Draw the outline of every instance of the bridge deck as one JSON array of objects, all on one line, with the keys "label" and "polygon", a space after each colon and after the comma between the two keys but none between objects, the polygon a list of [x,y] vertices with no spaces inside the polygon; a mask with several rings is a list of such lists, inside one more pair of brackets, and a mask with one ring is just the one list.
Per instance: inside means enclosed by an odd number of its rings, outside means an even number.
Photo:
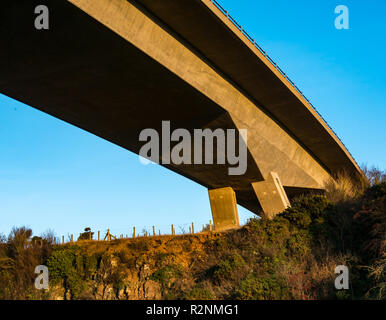
[{"label": "bridge deck", "polygon": [[205,56],[207,60],[262,108],[265,112],[274,118],[324,165],[332,174],[344,170],[351,174],[362,175],[360,168],[344,145],[321,117],[280,71],[272,63],[269,58],[260,52],[242,32],[215,5],[212,0],[190,0],[186,1],[170,0],[166,2],[162,0],[137,0],[136,2],[145,7],[169,27]]},{"label": "bridge deck", "polygon": [[[0,12],[0,22],[8,28],[0,28],[0,35],[6,50],[0,50],[0,92],[41,110],[136,153],[142,145],[138,140],[139,132],[145,128],[160,129],[161,120],[170,120],[174,128],[236,128],[247,127],[249,132],[248,169],[244,176],[229,177],[226,166],[184,165],[167,167],[209,188],[232,187],[236,192],[238,203],[256,213],[261,210],[251,183],[264,180],[268,172],[277,170],[289,197],[307,189],[321,188],[323,178],[343,169],[354,175],[362,173],[346,149],[323,121],[282,75],[209,0],[140,0],[136,1],[116,0],[18,0],[4,5],[4,10]],[[50,9],[51,27],[47,32],[33,29],[33,9],[40,4],[47,4]],[[81,11],[74,5],[83,6]]]}]

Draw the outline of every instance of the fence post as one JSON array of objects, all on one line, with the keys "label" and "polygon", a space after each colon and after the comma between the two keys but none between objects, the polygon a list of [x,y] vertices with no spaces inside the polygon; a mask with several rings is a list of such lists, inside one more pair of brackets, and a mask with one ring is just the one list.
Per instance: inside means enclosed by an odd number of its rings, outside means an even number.
[{"label": "fence post", "polygon": [[133,227],[133,238],[135,238],[135,227]]},{"label": "fence post", "polygon": [[174,235],[174,231],[173,224],[171,226],[171,231],[172,235]]},{"label": "fence post", "polygon": [[153,225],[153,236],[155,236],[155,227]]},{"label": "fence post", "polygon": [[192,234],[194,234],[194,223],[192,221]]},{"label": "fence post", "polygon": [[73,242],[73,234],[71,234],[71,242]]},{"label": "fence post", "polygon": [[62,244],[64,244],[64,236],[62,236]]},{"label": "fence post", "polygon": [[213,230],[212,223],[211,219],[209,223],[210,231],[212,231]]},{"label": "fence post", "polygon": [[159,236],[161,236],[161,233],[159,228]]},{"label": "fence post", "polygon": [[100,241],[100,231],[98,231],[98,241]]}]

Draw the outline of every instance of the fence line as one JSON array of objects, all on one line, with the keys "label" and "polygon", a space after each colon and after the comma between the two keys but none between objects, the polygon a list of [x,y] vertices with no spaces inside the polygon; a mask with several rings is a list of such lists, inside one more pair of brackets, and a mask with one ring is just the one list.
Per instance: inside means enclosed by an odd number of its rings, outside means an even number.
[{"label": "fence line", "polygon": [[[172,224],[168,225],[169,228],[169,232],[161,232],[160,226],[144,226],[141,233],[136,233],[136,227],[118,228],[116,229],[125,230],[125,233],[112,233],[110,229],[94,232],[90,228],[86,228],[84,232],[79,233],[79,237],[74,236],[74,234],[68,234],[66,241],[64,234],[63,236],[54,238],[54,244],[61,245],[63,244],[74,243],[80,240],[105,241],[109,241],[123,239],[132,239],[142,237],[146,237],[173,236],[193,234],[207,232],[211,232],[215,229],[211,219],[207,223],[201,224],[194,223],[194,222],[177,225],[180,231],[176,230],[176,225]],[[202,225],[202,228],[197,227]]]}]

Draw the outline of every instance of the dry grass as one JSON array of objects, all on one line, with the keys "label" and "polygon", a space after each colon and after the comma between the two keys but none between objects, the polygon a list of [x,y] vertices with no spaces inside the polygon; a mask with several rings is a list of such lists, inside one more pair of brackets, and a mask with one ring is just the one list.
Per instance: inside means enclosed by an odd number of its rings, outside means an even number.
[{"label": "dry grass", "polygon": [[336,203],[348,201],[354,199],[356,199],[362,195],[365,189],[369,186],[369,182],[367,178],[363,177],[356,179],[351,176],[344,171],[342,171],[336,174],[334,179],[332,178],[326,181],[324,186],[326,196],[332,203]]},{"label": "dry grass", "polygon": [[379,184],[386,181],[386,173],[380,169],[376,167],[367,167],[367,165],[362,165],[361,169],[364,175],[360,177],[353,177],[346,172],[342,171],[335,175],[335,177],[330,179],[326,181],[324,187],[325,187],[326,195],[329,200],[334,203],[344,202],[349,200],[356,199],[363,194],[364,190],[369,187]]}]

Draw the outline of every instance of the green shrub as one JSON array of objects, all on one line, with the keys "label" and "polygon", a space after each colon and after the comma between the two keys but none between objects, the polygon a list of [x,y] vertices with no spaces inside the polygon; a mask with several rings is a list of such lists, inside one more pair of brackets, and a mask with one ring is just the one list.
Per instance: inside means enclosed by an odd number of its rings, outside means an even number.
[{"label": "green shrub", "polygon": [[214,296],[213,295],[209,290],[205,288],[201,285],[197,285],[185,295],[185,299],[190,300],[213,300]]},{"label": "green shrub", "polygon": [[182,275],[182,270],[181,266],[173,264],[171,264],[159,269],[153,273],[150,277],[150,280],[156,281],[162,283],[160,284],[165,284],[171,280],[174,279],[180,278]]},{"label": "green shrub", "polygon": [[83,258],[79,254],[79,248],[75,246],[72,247],[62,248],[53,252],[47,262],[50,274],[50,279],[54,284],[62,281],[66,292],[68,291],[71,293],[71,297],[75,299],[82,293],[85,288],[85,284],[81,276],[80,270],[84,271],[83,270]]},{"label": "green shrub", "polygon": [[288,208],[282,213],[277,216],[287,219],[290,222],[292,226],[295,226],[300,229],[308,229],[312,224],[319,223],[323,222],[323,218],[328,210],[332,208],[332,203],[328,201],[326,197],[322,195],[314,195],[306,197],[304,196],[299,198],[293,202],[292,207]]},{"label": "green shrub", "polygon": [[51,281],[55,282],[59,281],[63,279],[75,271],[74,268],[75,255],[73,251],[65,248],[66,249],[55,250],[51,255],[47,262],[47,265],[49,269],[50,277]]},{"label": "green shrub", "polygon": [[288,299],[289,295],[288,290],[282,281],[277,278],[273,275],[272,276],[260,277],[250,273],[246,279],[242,280],[235,290],[233,297],[240,300],[267,300]]},{"label": "green shrub", "polygon": [[245,263],[244,259],[238,254],[233,254],[222,259],[215,267],[213,272],[213,276],[215,280],[219,281],[226,280],[230,280],[234,277],[234,273],[238,271]]}]

